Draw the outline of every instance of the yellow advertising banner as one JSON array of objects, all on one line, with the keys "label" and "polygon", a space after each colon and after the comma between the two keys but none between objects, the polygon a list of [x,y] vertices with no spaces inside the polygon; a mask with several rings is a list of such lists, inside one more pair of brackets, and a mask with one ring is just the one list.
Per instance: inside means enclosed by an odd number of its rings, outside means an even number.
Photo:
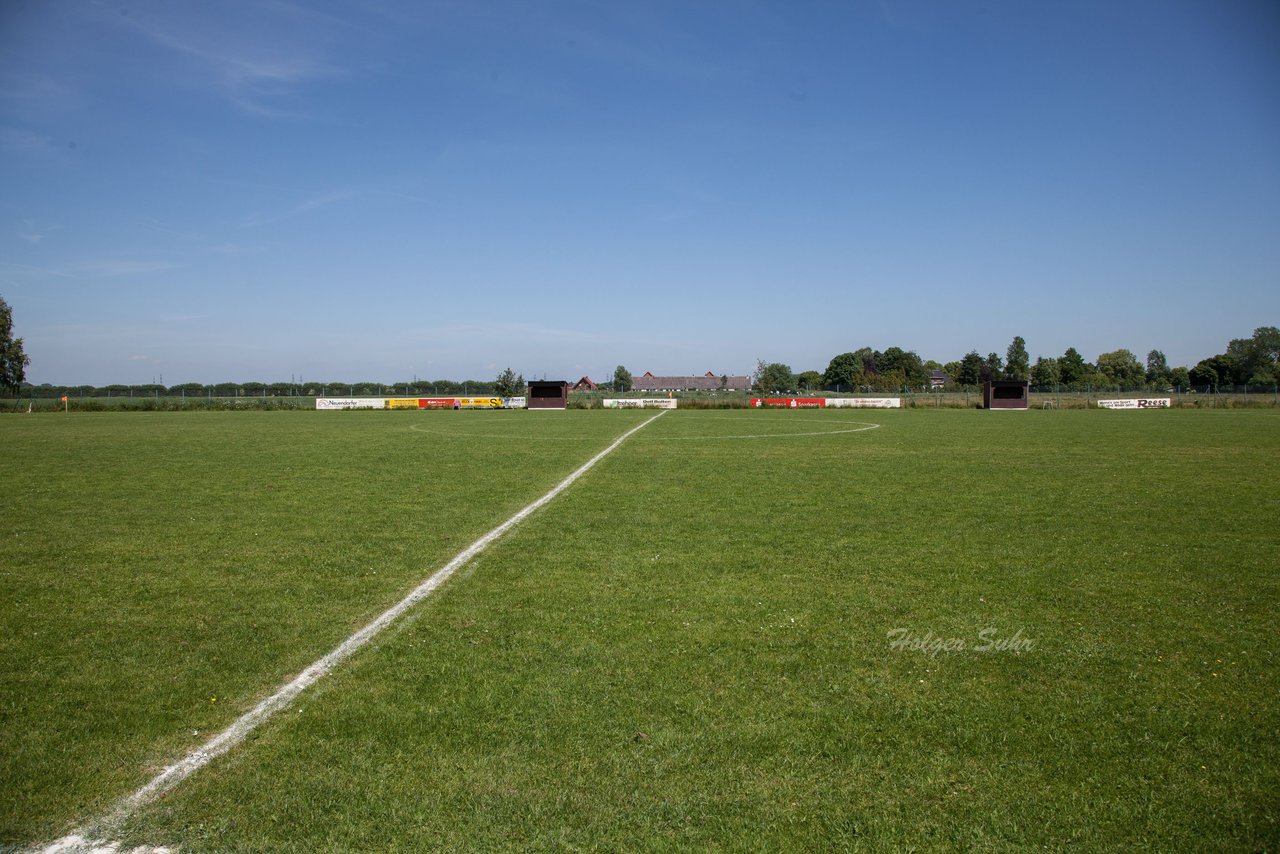
[{"label": "yellow advertising banner", "polygon": [[386,409],[419,409],[418,398],[412,398],[400,399],[392,398],[386,400]]},{"label": "yellow advertising banner", "polygon": [[503,408],[503,399],[496,397],[460,397],[455,399],[459,407],[466,408]]}]

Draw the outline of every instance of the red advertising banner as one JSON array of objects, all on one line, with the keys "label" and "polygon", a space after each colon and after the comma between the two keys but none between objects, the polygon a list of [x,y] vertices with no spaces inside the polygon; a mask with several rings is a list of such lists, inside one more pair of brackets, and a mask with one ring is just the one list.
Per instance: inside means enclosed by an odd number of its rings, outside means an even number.
[{"label": "red advertising banner", "polygon": [[787,398],[751,398],[751,407],[774,407],[795,409],[800,408],[824,408],[826,404],[826,398],[812,398],[791,397]]},{"label": "red advertising banner", "polygon": [[419,409],[451,409],[455,408],[456,402],[454,398],[417,398],[417,405]]}]

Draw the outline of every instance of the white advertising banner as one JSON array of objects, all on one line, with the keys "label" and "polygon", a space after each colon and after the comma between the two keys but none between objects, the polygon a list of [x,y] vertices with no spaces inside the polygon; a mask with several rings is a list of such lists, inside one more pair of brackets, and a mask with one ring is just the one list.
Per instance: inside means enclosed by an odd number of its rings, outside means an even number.
[{"label": "white advertising banner", "polygon": [[1153,398],[1149,399],[1130,399],[1098,400],[1097,404],[1100,408],[1115,409],[1156,409],[1169,408],[1171,404],[1171,398]]},{"label": "white advertising banner", "polygon": [[503,399],[504,408],[511,409],[523,409],[527,407],[527,399],[523,396],[517,397],[508,397]]},{"label": "white advertising banner", "polygon": [[323,398],[317,397],[315,403],[315,409],[320,410],[372,409],[383,409],[385,405],[385,399],[380,397],[376,398],[359,397],[335,398]]},{"label": "white advertising banner", "polygon": [[901,398],[827,398],[826,403],[826,408],[901,408]]},{"label": "white advertising banner", "polygon": [[656,398],[654,399],[603,399],[603,408],[644,408],[677,409],[677,400],[673,398]]}]

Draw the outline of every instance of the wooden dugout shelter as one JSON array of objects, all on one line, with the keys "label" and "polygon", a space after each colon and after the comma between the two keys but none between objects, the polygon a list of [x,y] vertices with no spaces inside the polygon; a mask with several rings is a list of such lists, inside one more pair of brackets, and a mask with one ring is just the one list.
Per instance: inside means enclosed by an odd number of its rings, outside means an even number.
[{"label": "wooden dugout shelter", "polygon": [[527,409],[554,409],[563,410],[567,407],[569,387],[569,382],[563,381],[532,380],[528,384]]},{"label": "wooden dugout shelter", "polygon": [[984,385],[984,408],[988,409],[1013,410],[1025,410],[1029,408],[1029,382],[1012,380],[989,380]]}]

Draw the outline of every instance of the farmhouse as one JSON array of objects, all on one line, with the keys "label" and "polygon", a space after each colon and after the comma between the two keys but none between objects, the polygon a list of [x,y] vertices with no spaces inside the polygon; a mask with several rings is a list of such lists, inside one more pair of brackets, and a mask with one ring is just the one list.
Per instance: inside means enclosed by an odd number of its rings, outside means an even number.
[{"label": "farmhouse", "polygon": [[633,383],[633,391],[663,392],[674,391],[738,391],[749,390],[751,386],[750,376],[740,375],[716,375],[710,371],[700,376],[656,376],[647,371],[641,376],[635,377]]},{"label": "farmhouse", "polygon": [[570,387],[570,391],[596,391],[599,386],[588,377],[590,376],[584,376]]}]

